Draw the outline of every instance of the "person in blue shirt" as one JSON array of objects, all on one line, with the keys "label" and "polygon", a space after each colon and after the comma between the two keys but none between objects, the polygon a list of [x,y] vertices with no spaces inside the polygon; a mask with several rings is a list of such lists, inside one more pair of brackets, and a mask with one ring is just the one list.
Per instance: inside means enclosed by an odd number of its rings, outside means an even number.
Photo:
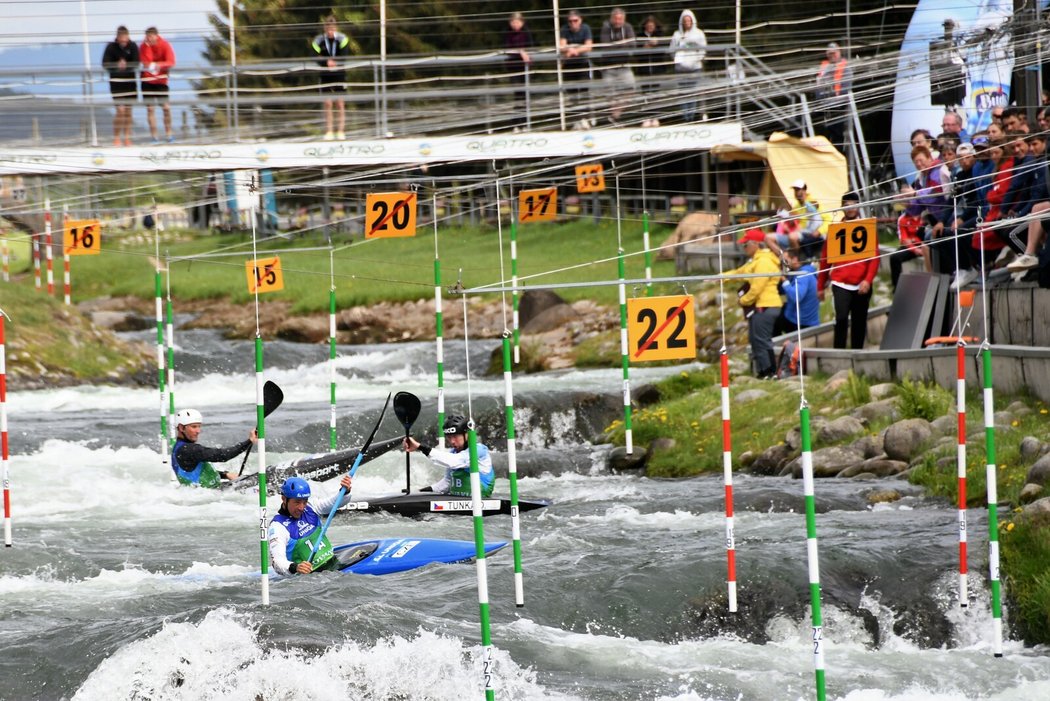
[{"label": "person in blue shirt", "polygon": [[171,466],[179,482],[188,485],[196,485],[207,488],[217,488],[223,479],[233,480],[238,477],[237,472],[219,472],[212,466],[211,462],[225,462],[248,450],[257,440],[257,434],[254,428],[250,431],[247,441],[225,448],[211,448],[200,445],[198,441],[202,428],[202,414],[194,409],[184,409],[176,413],[177,439],[171,454]]},{"label": "person in blue shirt", "polygon": [[803,262],[798,251],[789,248],[784,251],[783,260],[788,270],[796,274],[786,276],[780,283],[780,292],[785,295],[786,300],[774,325],[774,336],[819,324],[819,303],[817,287],[817,270],[810,262]]},{"label": "person in blue shirt", "polygon": [[[275,571],[282,575],[305,574],[334,567],[339,564],[327,535],[321,536],[321,518],[349,501],[352,481],[348,474],[342,477],[340,484],[344,491],[343,499],[337,503],[338,493],[326,499],[318,501],[315,506],[310,505],[311,488],[307,481],[299,477],[289,477],[281,487],[282,504],[278,512],[271,521],[268,533],[270,557]],[[316,552],[311,561],[311,552],[316,548]]]},{"label": "person in blue shirt", "polygon": [[[449,414],[444,423],[443,432],[450,449],[445,449],[423,445],[411,437],[406,437],[402,446],[408,452],[419,451],[445,470],[443,478],[429,487],[424,487],[419,491],[467,497],[471,497],[470,484],[470,461],[467,443],[468,420],[462,416]],[[483,497],[487,498],[492,495],[495,479],[495,474],[488,448],[483,444],[477,443],[478,465]]]}]

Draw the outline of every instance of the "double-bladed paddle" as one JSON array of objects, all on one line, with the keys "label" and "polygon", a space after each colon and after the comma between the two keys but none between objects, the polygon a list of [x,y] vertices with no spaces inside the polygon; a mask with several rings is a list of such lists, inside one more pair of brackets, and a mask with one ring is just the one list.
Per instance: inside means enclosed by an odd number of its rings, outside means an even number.
[{"label": "double-bladed paddle", "polygon": [[[352,478],[362,461],[364,455],[370,446],[374,438],[383,419],[391,398],[391,394],[389,393],[376,423],[366,441],[360,450],[348,474]],[[307,561],[311,563],[339,506],[344,498],[346,491],[344,487],[340,486],[340,490],[332,508],[327,517],[315,542],[312,544],[310,556]]]},{"label": "double-bladed paddle", "polygon": [[[268,416],[282,404],[284,396],[283,392],[277,384],[271,381],[266,381],[263,388],[263,399],[264,417]],[[245,454],[237,476],[242,475],[254,444],[250,444],[248,449]]]},{"label": "double-bladed paddle", "polygon": [[[394,395],[393,401],[395,414],[404,427],[406,440],[410,437],[410,429],[420,412],[421,406],[419,398],[412,393],[401,391]],[[406,450],[406,483],[405,494],[410,493],[410,455]]]}]

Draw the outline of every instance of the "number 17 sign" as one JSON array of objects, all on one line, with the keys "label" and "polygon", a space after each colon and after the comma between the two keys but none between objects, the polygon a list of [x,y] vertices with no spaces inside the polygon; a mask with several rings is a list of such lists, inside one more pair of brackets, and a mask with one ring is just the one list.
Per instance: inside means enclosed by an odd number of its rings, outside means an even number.
[{"label": "number 17 sign", "polygon": [[278,256],[269,258],[246,261],[246,273],[248,285],[248,290],[250,294],[282,291],[284,287],[280,260]]}]

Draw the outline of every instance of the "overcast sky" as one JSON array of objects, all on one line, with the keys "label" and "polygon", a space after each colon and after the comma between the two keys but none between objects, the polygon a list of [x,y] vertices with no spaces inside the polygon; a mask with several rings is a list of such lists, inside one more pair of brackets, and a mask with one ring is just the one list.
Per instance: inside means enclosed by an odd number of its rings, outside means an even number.
[{"label": "overcast sky", "polygon": [[211,32],[207,17],[208,13],[216,11],[216,0],[58,0],[0,0],[0,51],[10,50],[15,47],[38,47],[49,44],[82,44],[81,6],[86,10],[89,40],[92,46],[102,45],[113,38],[117,26],[121,24],[128,26],[133,40],[140,42],[147,26],[156,25],[163,37],[185,39],[202,36]]}]

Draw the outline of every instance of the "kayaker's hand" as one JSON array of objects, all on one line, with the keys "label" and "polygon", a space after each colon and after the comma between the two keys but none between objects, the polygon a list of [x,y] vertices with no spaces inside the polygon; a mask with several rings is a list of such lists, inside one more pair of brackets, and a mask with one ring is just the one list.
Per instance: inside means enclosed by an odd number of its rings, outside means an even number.
[{"label": "kayaker's hand", "polygon": [[351,491],[351,477],[348,475],[344,475],[340,481],[340,486],[348,492]]},{"label": "kayaker's hand", "polygon": [[406,437],[403,442],[403,449],[407,452],[413,452],[419,449],[420,445],[418,441],[410,437]]},{"label": "kayaker's hand", "polygon": [[299,563],[296,567],[296,572],[299,574],[310,574],[313,570],[311,563],[304,561]]},{"label": "kayaker's hand", "polygon": [[258,440],[257,430],[254,428],[249,432],[248,439],[253,443],[251,444],[256,444]]}]

